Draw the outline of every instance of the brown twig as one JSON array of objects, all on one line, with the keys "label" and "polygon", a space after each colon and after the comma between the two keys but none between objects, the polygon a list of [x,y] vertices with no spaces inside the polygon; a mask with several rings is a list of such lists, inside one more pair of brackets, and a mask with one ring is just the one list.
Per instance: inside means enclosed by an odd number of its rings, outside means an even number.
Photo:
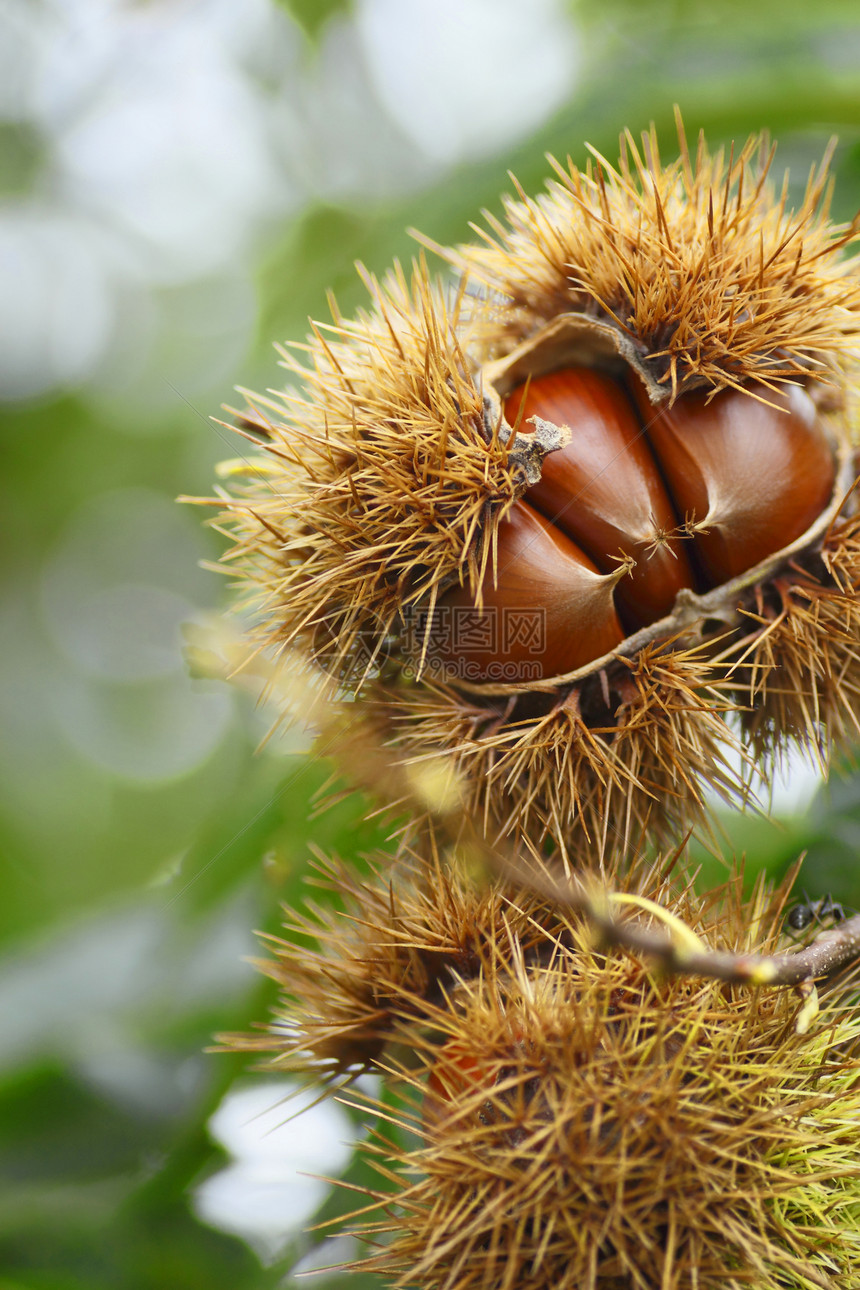
[{"label": "brown twig", "polygon": [[[516,878],[559,903],[584,914],[599,932],[603,942],[649,956],[666,972],[700,976],[742,985],[796,988],[803,1002],[796,1023],[796,1029],[803,1034],[819,1011],[815,983],[831,976],[860,959],[860,913],[845,920],[839,926],[821,931],[807,947],[772,955],[734,952],[709,948],[702,939],[674,915],[647,899],[592,890],[574,875],[560,881],[545,873],[517,869]],[[631,920],[619,917],[615,910],[621,904],[633,905],[664,923],[666,931],[645,925],[641,918]]]}]

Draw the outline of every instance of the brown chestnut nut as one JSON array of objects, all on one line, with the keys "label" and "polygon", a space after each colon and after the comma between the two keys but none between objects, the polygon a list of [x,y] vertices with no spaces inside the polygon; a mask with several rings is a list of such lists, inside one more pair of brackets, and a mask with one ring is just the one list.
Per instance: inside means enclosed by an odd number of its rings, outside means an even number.
[{"label": "brown chestnut nut", "polygon": [[794,385],[779,393],[760,385],[724,390],[711,396],[706,392],[687,393],[669,407],[654,408],[640,382],[632,377],[631,383],[646,430],[677,508],[694,535],[697,559],[710,585],[719,585],[741,574],[800,537],[822,512],[833,494],[836,467],[834,452],[808,393]]},{"label": "brown chestnut nut", "polygon": [[489,557],[481,591],[480,609],[467,587],[457,587],[444,594],[435,610],[427,658],[431,667],[441,664],[461,680],[509,682],[540,679],[570,672],[613,650],[625,637],[613,601],[613,587],[627,574],[624,565],[607,576],[569,539],[529,505],[518,501],[499,525],[495,555]]},{"label": "brown chestnut nut", "polygon": [[527,492],[528,502],[585,550],[601,571],[609,574],[626,555],[637,563],[615,589],[616,604],[628,630],[633,631],[670,613],[680,588],[694,588],[694,576],[678,533],[680,517],[676,515],[631,399],[620,383],[604,372],[583,368],[569,368],[536,378],[516,388],[505,400],[505,414],[511,425],[523,425],[534,415],[570,430],[570,442],[544,459],[540,481]]}]

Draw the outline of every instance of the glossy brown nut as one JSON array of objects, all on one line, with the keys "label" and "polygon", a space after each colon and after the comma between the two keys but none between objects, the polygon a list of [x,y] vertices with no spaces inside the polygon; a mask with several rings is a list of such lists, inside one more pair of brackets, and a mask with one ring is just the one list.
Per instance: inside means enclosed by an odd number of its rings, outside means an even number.
[{"label": "glossy brown nut", "polygon": [[619,383],[602,372],[574,367],[543,376],[515,389],[505,401],[505,416],[512,425],[525,423],[535,415],[571,431],[570,443],[543,459],[541,481],[527,492],[527,501],[584,549],[602,572],[611,573],[625,555],[633,558],[637,564],[616,588],[616,603],[630,631],[670,614],[679,589],[694,587],[694,575],[686,555],[684,542],[676,535],[680,524],[629,396]]},{"label": "glossy brown nut", "polygon": [[436,1064],[430,1071],[427,1082],[422,1116],[426,1125],[431,1125],[451,1112],[452,1103],[457,1103],[483,1086],[489,1091],[493,1082],[487,1071],[482,1069],[474,1055],[461,1043],[454,1041],[447,1044],[442,1051],[442,1065]]},{"label": "glossy brown nut", "polygon": [[465,1040],[453,1039],[441,1048],[438,1060],[430,1070],[426,1086],[423,1113],[425,1126],[431,1128],[451,1114],[462,1116],[465,1109],[469,1118],[485,1126],[498,1124],[503,1131],[516,1133],[534,1098],[540,1070],[539,1062],[535,1061],[533,1071],[528,1069],[529,1059],[534,1052],[534,1043],[524,1040],[518,1028],[513,1028],[506,1044],[501,1040],[495,1054],[484,1053],[482,1062]]},{"label": "glossy brown nut", "polygon": [[436,609],[427,657],[431,669],[440,663],[457,678],[469,681],[518,682],[550,677],[572,671],[613,650],[625,637],[613,601],[613,588],[620,574],[602,575],[584,553],[527,504],[518,501],[498,530],[495,586],[491,556],[482,587],[482,609],[477,610],[467,588],[457,587],[445,594]]},{"label": "glossy brown nut", "polygon": [[802,535],[831,500],[836,470],[835,454],[808,395],[796,386],[778,394],[761,386],[722,391],[709,401],[705,392],[682,396],[669,408],[656,411],[640,382],[633,382],[634,394],[674,502],[681,515],[695,522],[695,554],[711,586],[720,584],[748,570]]}]

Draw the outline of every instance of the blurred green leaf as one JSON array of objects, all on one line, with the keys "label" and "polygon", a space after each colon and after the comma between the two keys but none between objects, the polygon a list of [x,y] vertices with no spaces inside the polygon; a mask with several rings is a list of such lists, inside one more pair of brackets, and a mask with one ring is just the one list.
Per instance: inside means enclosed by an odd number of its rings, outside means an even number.
[{"label": "blurred green leaf", "polygon": [[814,897],[831,894],[833,898],[847,908],[860,909],[860,777],[855,766],[850,772],[844,765],[841,774],[837,771],[817,795],[807,820],[807,856],[797,886]]},{"label": "blurred green leaf", "polygon": [[166,893],[170,904],[180,899],[188,910],[205,908],[255,869],[266,876],[273,899],[290,904],[300,897],[311,854],[311,842],[325,853],[354,855],[384,847],[391,828],[380,819],[368,819],[368,802],[359,794],[349,795],[320,813],[315,809],[330,780],[331,770],[326,764],[300,755],[269,760],[264,774],[252,774],[200,835]]},{"label": "blurred green leaf", "polygon": [[[261,1285],[258,1265],[241,1244],[203,1227],[187,1212],[183,1198],[162,1189],[171,1198],[162,1211],[163,1225],[155,1226],[137,1199],[143,1179],[165,1177],[162,1159],[170,1159],[178,1123],[117,1105],[57,1068],[41,1067],[26,1071],[0,1089],[0,1181],[5,1200],[0,1217],[0,1260],[5,1272],[29,1287],[87,1287],[92,1290],[196,1284],[196,1275],[205,1275],[209,1286],[237,1287]],[[143,1184],[145,1189],[159,1186],[155,1181]]]},{"label": "blurred green leaf", "polygon": [[318,41],[327,23],[336,15],[348,15],[352,9],[351,0],[276,0],[304,30],[312,42]]},{"label": "blurred green leaf", "polygon": [[0,197],[7,197],[14,194],[24,194],[30,189],[39,170],[46,158],[47,152],[44,139],[34,126],[24,121],[5,121],[0,124]]}]

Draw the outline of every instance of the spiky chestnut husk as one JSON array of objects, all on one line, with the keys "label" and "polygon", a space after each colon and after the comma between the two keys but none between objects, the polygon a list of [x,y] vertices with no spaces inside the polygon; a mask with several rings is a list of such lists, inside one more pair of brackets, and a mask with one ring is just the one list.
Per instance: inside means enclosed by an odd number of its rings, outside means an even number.
[{"label": "spiky chestnut husk", "polygon": [[306,387],[271,399],[247,393],[250,409],[242,420],[248,437],[265,449],[266,457],[225,463],[222,474],[248,478],[236,497],[225,496],[230,536],[237,539],[224,564],[240,571],[251,605],[260,615],[259,636],[269,646],[301,640],[316,658],[359,681],[377,654],[385,656],[388,636],[399,631],[402,615],[413,604],[431,604],[454,578],[479,586],[490,551],[484,538],[539,472],[540,457],[563,441],[559,434],[530,433],[505,441],[489,430],[461,301],[432,281],[422,260],[409,280],[398,265],[383,284],[364,275],[375,308],[352,321],[342,321],[335,308],[333,325],[316,324],[307,344],[283,353],[284,367]]},{"label": "spiky chestnut husk", "polygon": [[700,135],[695,157],[688,150],[681,119],[677,116],[680,156],[664,166],[653,126],[639,148],[629,131],[623,134],[617,168],[594,150],[585,170],[550,159],[556,177],[544,195],[532,199],[521,190],[504,200],[505,220],[487,216],[490,232],[475,227],[483,244],[437,249],[471,279],[484,283],[493,293],[495,313],[485,332],[489,349],[507,351],[562,314],[584,315],[613,324],[640,357],[652,378],[674,396],[691,388],[715,390],[756,381],[807,380],[811,369],[851,350],[857,331],[857,293],[850,268],[834,260],[834,252],[853,238],[856,229],[831,225],[828,215],[832,185],[828,173],[831,149],[810,176],[799,208],[790,207],[787,177],[778,193],[767,180],[775,152],[766,135],[751,137],[737,154],[709,153]]},{"label": "spiky chestnut husk", "polygon": [[394,687],[387,677],[366,682],[359,704],[333,710],[320,742],[363,790],[420,816],[426,808],[410,782],[421,769],[446,760],[455,766],[459,808],[445,814],[454,829],[460,817],[477,824],[489,838],[514,837],[538,857],[550,838],[563,866],[578,863],[577,846],[586,835],[592,860],[637,855],[649,840],[671,841],[673,822],[693,815],[701,805],[704,783],[728,800],[743,799],[747,790],[732,761],[733,751],[744,752],[724,721],[736,705],[723,671],[710,665],[704,646],[647,642],[638,653],[590,686],[570,685],[553,692],[471,694],[441,681]]},{"label": "spiky chestnut husk", "polygon": [[[492,946],[481,972],[434,1012],[434,1039],[424,1042],[422,1067],[389,1072],[403,1097],[399,1113],[385,1102],[385,1128],[361,1148],[381,1175],[381,1190],[366,1193],[379,1218],[361,1209],[354,1227],[373,1249],[352,1267],[383,1273],[392,1285],[430,1290],[483,1290],[488,1286],[535,1290],[778,1290],[860,1286],[860,1167],[855,1146],[860,1111],[859,1014],[855,995],[824,1008],[815,1027],[802,1037],[793,1031],[798,998],[787,990],[759,991],[692,978],[661,979],[629,953],[599,954],[582,928],[544,964],[531,965],[515,945]],[[781,940],[784,910],[761,886],[745,906],[737,881],[698,908],[688,894],[668,907],[711,944],[742,951],[772,951]]]},{"label": "spiky chestnut husk", "polygon": [[[384,286],[369,279],[374,311],[313,332],[304,361],[285,359],[309,392],[250,402],[269,460],[227,502],[228,524],[237,541],[224,566],[238,568],[258,612],[258,637],[270,645],[297,643],[363,699],[344,708],[346,720],[367,720],[395,758],[424,758],[446,747],[467,775],[467,806],[493,834],[511,828],[537,849],[548,835],[564,848],[583,830],[592,844],[605,844],[608,817],[618,845],[696,816],[702,809],[702,778],[728,794],[744,787],[723,762],[724,713],[738,709],[742,734],[764,769],[791,738],[827,749],[856,728],[858,560],[853,482],[851,402],[860,309],[856,273],[837,255],[852,233],[828,221],[824,168],[813,176],[797,213],[772,191],[752,141],[730,165],[704,149],[663,168],[652,136],[643,161],[630,145],[617,173],[603,162],[554,186],[548,198],[509,206],[510,230],[498,226],[490,247],[450,253],[497,293],[491,301],[449,300],[419,263],[410,282],[399,269]],[[625,570],[602,574],[607,617],[595,619],[594,651],[565,666],[557,651],[511,680],[487,666],[476,678],[451,665],[451,649],[433,643],[447,606],[522,607],[529,595],[505,584],[503,554],[546,455],[563,448],[567,430],[545,417],[519,425],[507,402],[524,383],[585,366],[645,392],[657,418],[697,393],[780,405],[780,387],[793,381],[814,411],[815,435],[828,443],[826,504],[800,535],[776,506],[763,558],[726,582],[682,587],[671,612],[624,635],[612,622],[612,596]],[[655,546],[705,538],[706,516],[686,514],[676,535],[655,529]],[[546,559],[525,577],[535,586],[563,578]]]},{"label": "spiky chestnut husk", "polygon": [[337,897],[337,907],[308,901],[304,915],[286,909],[285,935],[264,937],[270,957],[257,961],[258,969],[278,983],[280,994],[273,1020],[258,1033],[219,1037],[230,1048],[270,1055],[266,1066],[324,1083],[337,1082],[374,1069],[391,1045],[414,1050],[441,1001],[515,944],[530,963],[551,957],[558,939],[569,936],[571,920],[554,902],[521,885],[476,880],[467,856],[442,855],[431,841],[428,860],[402,845],[396,857],[384,856],[371,861],[363,878],[350,866],[321,858],[317,884]]}]

